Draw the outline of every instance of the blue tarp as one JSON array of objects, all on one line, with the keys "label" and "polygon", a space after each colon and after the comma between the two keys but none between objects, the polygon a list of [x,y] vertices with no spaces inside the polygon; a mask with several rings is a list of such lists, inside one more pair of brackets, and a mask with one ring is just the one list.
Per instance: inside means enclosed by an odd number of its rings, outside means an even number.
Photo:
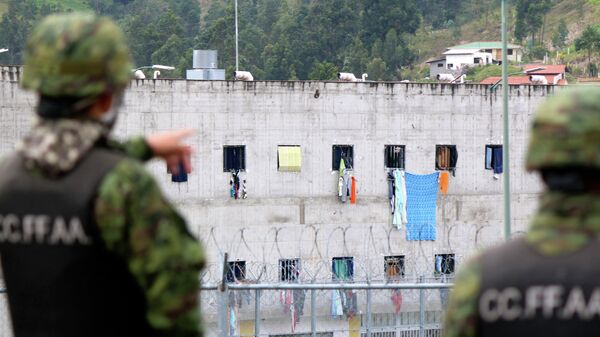
[{"label": "blue tarp", "polygon": [[426,175],[418,175],[407,173],[405,174],[407,197],[407,219],[406,230],[407,240],[436,240],[436,205],[438,189],[439,188],[438,181],[439,172]]}]

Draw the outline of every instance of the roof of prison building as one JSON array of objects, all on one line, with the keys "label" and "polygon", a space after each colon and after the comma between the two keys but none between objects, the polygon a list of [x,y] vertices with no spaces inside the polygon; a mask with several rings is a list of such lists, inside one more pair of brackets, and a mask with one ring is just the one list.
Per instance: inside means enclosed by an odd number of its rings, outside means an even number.
[{"label": "roof of prison building", "polygon": [[[502,49],[502,42],[498,41],[476,41],[478,42],[473,42],[465,44],[457,45],[447,48],[448,49]],[[508,43],[507,48],[512,49],[521,49],[522,46],[514,44]]]},{"label": "roof of prison building", "polygon": [[[509,76],[508,81],[509,85],[516,85],[531,84],[531,80],[530,82],[529,76]],[[500,76],[492,76],[486,78],[479,83],[482,84],[494,84],[498,82],[502,79]]]},{"label": "roof of prison building", "polygon": [[530,69],[537,68],[544,68],[542,69],[530,72],[528,74],[544,75],[557,74],[561,74],[565,72],[566,70],[566,66],[564,65],[555,65],[535,64],[528,64],[524,66],[524,70],[526,71]]}]

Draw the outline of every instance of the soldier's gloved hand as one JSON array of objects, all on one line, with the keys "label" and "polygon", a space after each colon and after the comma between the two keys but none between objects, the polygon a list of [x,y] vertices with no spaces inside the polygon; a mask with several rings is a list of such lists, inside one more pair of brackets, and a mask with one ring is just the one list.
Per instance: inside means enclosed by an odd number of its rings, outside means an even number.
[{"label": "soldier's gloved hand", "polygon": [[146,142],[156,157],[160,157],[165,160],[171,172],[178,175],[179,167],[179,163],[183,163],[186,172],[190,173],[192,169],[190,157],[192,152],[191,147],[183,142],[185,138],[191,135],[195,131],[192,129],[179,129],[181,130],[169,131],[150,135],[145,138]]}]

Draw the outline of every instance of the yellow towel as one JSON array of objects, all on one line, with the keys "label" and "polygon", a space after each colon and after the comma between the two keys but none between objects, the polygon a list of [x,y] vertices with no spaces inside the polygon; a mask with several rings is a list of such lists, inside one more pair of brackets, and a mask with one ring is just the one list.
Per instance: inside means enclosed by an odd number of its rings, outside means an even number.
[{"label": "yellow towel", "polygon": [[299,172],[301,168],[301,150],[300,146],[278,146],[278,155],[279,171],[294,172]]}]

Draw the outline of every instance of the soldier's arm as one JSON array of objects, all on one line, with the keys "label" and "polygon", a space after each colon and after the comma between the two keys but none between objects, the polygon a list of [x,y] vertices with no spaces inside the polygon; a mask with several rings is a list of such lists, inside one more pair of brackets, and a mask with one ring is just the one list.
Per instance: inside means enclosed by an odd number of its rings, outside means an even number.
[{"label": "soldier's arm", "polygon": [[126,154],[136,159],[144,161],[151,159],[153,157],[159,157],[163,158],[171,170],[176,171],[181,163],[185,166],[186,171],[191,172],[191,148],[184,143],[184,140],[195,132],[191,129],[180,129],[177,130],[162,132],[149,135],[143,138],[135,138],[123,143],[113,140],[108,141],[109,146]]},{"label": "soldier's arm", "polygon": [[146,161],[151,159],[154,155],[152,150],[148,144],[144,137],[136,137],[128,140],[124,142],[120,142],[116,140],[112,139],[108,140],[108,146],[113,149],[117,150],[126,154],[130,157],[137,159],[141,161]]},{"label": "soldier's arm", "polygon": [[199,272],[204,263],[204,254],[201,246],[188,232],[185,222],[163,197],[153,178],[145,171],[140,163],[128,160],[119,164],[101,183],[95,209],[96,219],[107,247],[123,257],[127,262],[130,270],[144,291],[148,305],[147,316],[151,325],[165,336],[201,336],[201,330],[198,306]]},{"label": "soldier's arm", "polygon": [[477,334],[477,299],[481,286],[481,269],[478,257],[475,257],[461,268],[455,280],[455,284],[451,293],[444,322],[444,337],[475,337]]}]

